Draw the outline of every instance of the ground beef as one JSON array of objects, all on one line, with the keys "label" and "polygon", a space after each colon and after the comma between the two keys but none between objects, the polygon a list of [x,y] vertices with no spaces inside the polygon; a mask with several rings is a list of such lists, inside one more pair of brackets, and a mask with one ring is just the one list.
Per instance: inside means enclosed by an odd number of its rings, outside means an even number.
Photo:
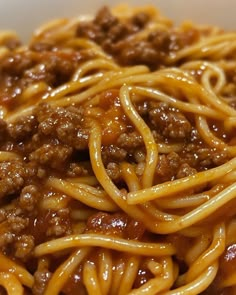
[{"label": "ground beef", "polygon": [[15,235],[11,232],[5,232],[1,234],[0,237],[0,248],[3,249],[5,248],[3,247],[8,247],[8,245],[12,243],[14,241]]},{"label": "ground beef", "polygon": [[16,100],[22,92],[23,87],[22,84],[21,86],[22,82],[17,80],[19,79],[9,76],[3,75],[2,76],[0,72],[0,99],[1,105],[8,107],[9,109],[14,108],[14,103],[15,105]]},{"label": "ground beef", "polygon": [[186,163],[185,163],[180,166],[176,176],[176,178],[181,178],[193,175],[197,173],[197,170],[196,169],[191,167]]},{"label": "ground beef", "polygon": [[26,185],[33,184],[36,182],[34,181],[38,182],[39,181],[38,176],[40,179],[39,175],[42,174],[46,175],[43,170],[44,170],[38,163],[34,162],[27,162],[26,161],[25,166],[27,173]]},{"label": "ground beef", "polygon": [[59,107],[57,108],[52,108],[46,104],[41,104],[36,108],[35,112],[39,125],[38,129],[39,133],[43,136],[49,136],[54,138],[58,138],[61,142],[66,144],[78,150],[82,150],[88,148],[88,141],[89,133],[88,129],[82,127],[83,122],[82,117],[82,110],[79,108],[72,108],[74,107],[64,108]]},{"label": "ground beef", "polygon": [[36,62],[34,57],[33,54],[29,51],[22,52],[16,53],[11,53],[5,57],[1,60],[0,71],[0,76],[5,75],[14,76],[12,77],[19,78],[23,76],[24,71],[34,66]]},{"label": "ground beef", "polygon": [[102,233],[100,234],[111,235],[121,237],[128,239],[140,239],[143,235],[145,230],[143,225],[139,222],[132,219],[123,213],[119,213],[109,214],[100,212],[94,215],[93,215],[88,219],[87,226],[85,232]]},{"label": "ground beef", "polygon": [[118,22],[118,19],[114,16],[112,14],[108,8],[109,7],[103,7],[97,14],[94,20],[94,24],[95,24],[101,28],[104,32],[108,31],[111,27],[115,26]]},{"label": "ground beef", "polygon": [[[154,48],[159,51],[160,57],[160,58],[164,58],[166,54],[170,52],[174,52],[182,48],[188,44],[188,45],[192,43],[195,40],[191,40],[191,38],[188,40],[185,39],[185,34],[181,34],[173,31],[165,31],[157,30],[155,31],[150,33],[148,37],[148,40],[153,47]],[[189,30],[190,35],[194,31],[190,30]]]},{"label": "ground beef", "polygon": [[7,223],[10,230],[15,233],[18,234],[28,226],[29,222],[29,218],[26,218],[23,216],[18,215],[14,213],[9,213],[9,216],[7,216]]},{"label": "ground beef", "polygon": [[14,108],[17,104],[17,99],[28,86],[40,82],[46,83],[49,87],[56,87],[69,81],[75,70],[80,62],[84,61],[93,56],[88,50],[75,50],[69,49],[65,50],[57,48],[57,51],[52,48],[48,51],[33,51],[28,49],[15,52],[11,52],[1,59],[0,68],[0,101],[5,107]]},{"label": "ground beef", "polygon": [[112,26],[117,26],[118,22],[118,19],[111,14],[109,9],[107,7],[103,7],[97,14],[93,22],[88,22],[80,23],[78,26],[77,31],[77,35],[82,37],[86,37],[100,44],[106,39],[106,34],[114,27]]},{"label": "ground beef", "polygon": [[44,81],[49,85],[54,87],[59,85],[65,82],[70,78],[79,62],[88,58],[86,56],[81,54],[77,51],[68,50],[65,52],[60,50],[54,51],[33,52],[33,51],[28,50],[16,53],[11,53],[2,59],[0,67],[0,75],[10,76],[17,78],[21,78],[27,82]]},{"label": "ground beef", "polygon": [[30,55],[23,56],[19,53],[13,53],[8,55],[1,60],[0,67],[0,101],[2,105],[13,109],[16,100],[22,92],[25,86],[25,82],[21,78],[23,74],[24,70],[33,65]]},{"label": "ground beef", "polygon": [[50,167],[55,169],[59,169],[64,168],[67,163],[67,162],[71,155],[73,150],[72,147],[66,145],[58,144],[45,144],[39,148],[32,153],[30,154],[29,158],[31,161],[35,161],[39,163],[41,165]]},{"label": "ground beef", "polygon": [[52,87],[56,87],[68,81],[75,70],[77,65],[80,60],[82,60],[82,56],[78,52],[74,51],[70,51],[64,52],[59,50],[57,51],[47,52],[47,51],[38,53],[38,60],[40,60],[37,65],[30,69],[27,69],[24,73],[24,79],[28,81],[43,81]]},{"label": "ground beef", "polygon": [[89,172],[87,168],[83,165],[78,163],[70,163],[67,169],[66,174],[68,177],[72,177],[85,176],[89,174]]},{"label": "ground beef", "polygon": [[37,129],[37,121],[34,115],[28,115],[30,116],[25,116],[18,118],[14,123],[9,124],[7,129],[9,134],[13,139],[17,140],[21,140],[26,139],[34,133]]},{"label": "ground beef", "polygon": [[199,165],[201,167],[209,168],[221,165],[225,163],[229,158],[228,158],[229,156],[227,152],[223,151],[215,151],[214,149],[204,148],[204,147],[197,150],[196,153],[198,157]]},{"label": "ground beef", "polygon": [[188,139],[191,134],[191,132],[192,128],[190,123],[184,115],[176,110],[174,110],[164,103],[159,103],[157,104],[152,106],[150,111],[149,112],[149,117],[150,121],[152,124],[159,132],[161,134],[167,138],[174,139]]},{"label": "ground beef", "polygon": [[116,43],[108,42],[109,46],[103,46],[104,49],[114,56],[121,65],[129,66],[143,64],[148,66],[151,70],[155,70],[160,67],[164,65],[168,65],[168,57],[172,54],[185,47],[195,42],[199,37],[199,33],[195,30],[189,30],[189,38],[185,38],[185,34],[182,34],[173,30],[164,31],[160,30],[151,33],[145,38],[141,40],[130,39],[129,37],[130,33],[125,39]]},{"label": "ground beef", "polygon": [[71,225],[70,212],[68,208],[63,208],[65,209],[61,209],[55,212],[51,212],[49,217],[48,220],[46,233],[46,237],[47,236],[53,237],[51,236],[57,237],[65,235],[68,235],[72,233]]},{"label": "ground beef", "polygon": [[183,162],[187,163],[198,171],[200,171],[212,168],[223,164],[227,161],[228,161],[230,157],[228,153],[225,151],[218,151],[213,148],[210,148],[200,142],[196,142],[186,145],[186,146],[181,154],[182,159],[183,157]]},{"label": "ground beef", "polygon": [[102,158],[105,165],[107,165],[107,163],[119,161],[118,162],[125,160],[127,153],[125,149],[121,148],[118,147],[114,145],[109,145],[111,146],[104,146],[102,150]]},{"label": "ground beef", "polygon": [[148,66],[153,68],[154,61],[160,60],[160,53],[154,48],[153,48],[152,44],[146,41],[139,41],[127,43],[126,42],[125,47],[122,43],[123,46],[119,59],[123,65],[127,65],[131,66],[137,64],[143,64],[148,65]]},{"label": "ground beef", "polygon": [[8,253],[15,253],[16,248],[12,247],[16,241],[21,239],[20,238],[22,234],[27,228],[29,224],[29,218],[24,215],[23,211],[19,208],[15,206],[14,209],[1,209],[1,223],[3,223],[2,234],[1,232],[0,239],[0,247],[3,252]]},{"label": "ground beef", "polygon": [[0,162],[0,198],[4,197],[5,196],[19,192],[22,187],[24,186],[25,180],[27,177],[27,169],[26,169],[21,161],[10,161],[8,162]]},{"label": "ground beef", "polygon": [[40,195],[40,193],[38,187],[34,185],[28,185],[22,189],[19,199],[19,207],[26,211],[30,211],[29,212],[33,210],[39,199]]},{"label": "ground beef", "polygon": [[118,181],[120,179],[121,173],[120,169],[118,164],[114,163],[112,163],[112,162],[108,164],[106,168],[107,173],[110,178],[114,181]]},{"label": "ground beef", "polygon": [[131,156],[132,156],[132,159],[134,159],[136,163],[144,163],[146,158],[146,154],[145,149],[141,148],[139,149],[135,149],[135,150]]},{"label": "ground beef", "polygon": [[30,255],[31,255],[35,245],[34,244],[34,237],[30,235],[23,235],[19,237],[18,237],[16,242],[14,243],[15,253],[15,257],[19,258],[23,260],[24,260],[28,259]]},{"label": "ground beef", "polygon": [[[35,246],[46,241],[46,240],[64,236],[64,235],[68,235],[72,234],[72,227],[70,213],[71,213],[70,209],[66,207],[61,209],[56,210],[44,209],[36,208],[39,209],[34,211],[29,221],[29,225],[26,231],[28,235],[32,235],[34,238]],[[44,197],[50,197],[53,193],[49,190],[48,196],[44,195]]]},{"label": "ground beef", "polygon": [[146,27],[152,18],[149,14],[141,12],[127,19],[121,20],[115,17],[107,7],[103,7],[97,14],[94,20],[90,22],[83,22],[78,25],[77,32],[77,36],[88,38],[101,45],[104,50],[115,58],[119,64],[126,66],[131,65],[145,64],[153,70],[165,63],[168,56],[181,49],[195,42],[199,39],[199,33],[196,29],[192,28],[185,29],[184,32],[178,32],[173,29],[169,29],[168,31],[158,29],[139,40],[135,40],[135,35]]},{"label": "ground beef", "polygon": [[42,270],[37,270],[34,274],[34,282],[32,290],[33,294],[34,295],[43,295],[47,284],[50,279],[52,275],[50,271],[46,269]]},{"label": "ground beef", "polygon": [[155,174],[156,178],[156,181],[159,183],[174,179],[176,175],[181,164],[181,159],[178,155],[177,153],[172,152],[166,155],[163,154],[159,156],[159,160],[157,165]]},{"label": "ground beef", "polygon": [[102,46],[104,50],[116,57],[119,62],[124,65],[143,64],[147,64],[151,65],[156,60],[159,55],[157,51],[153,48],[149,42],[145,41],[138,42],[134,43],[133,41],[129,40],[129,36],[131,36],[143,29],[148,22],[150,18],[148,14],[144,13],[138,13],[133,17],[123,22],[119,20],[115,17],[107,7],[103,7],[98,13],[95,18],[93,22],[79,23],[77,31],[77,35],[91,39],[96,42]]},{"label": "ground beef", "polygon": [[143,145],[143,140],[141,136],[138,132],[134,131],[132,132],[126,133],[122,133],[119,137],[117,141],[118,146],[125,149],[132,150]]},{"label": "ground beef", "polygon": [[150,17],[147,13],[143,12],[137,12],[136,14],[131,17],[131,23],[136,26],[140,29],[144,28],[145,26],[148,22],[150,18]]}]

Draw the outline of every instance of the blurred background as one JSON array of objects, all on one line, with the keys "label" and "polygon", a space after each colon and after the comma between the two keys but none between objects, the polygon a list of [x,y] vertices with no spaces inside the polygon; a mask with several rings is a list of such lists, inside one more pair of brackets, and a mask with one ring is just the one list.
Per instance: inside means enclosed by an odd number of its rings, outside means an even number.
[{"label": "blurred background", "polygon": [[9,29],[17,31],[21,38],[26,42],[33,30],[44,22],[59,17],[70,17],[85,13],[86,14],[95,12],[97,8],[105,4],[111,6],[125,2],[132,5],[152,4],[156,6],[167,16],[178,22],[185,19],[190,19],[198,23],[218,25],[227,29],[232,29],[236,26],[235,22],[236,0],[155,0],[151,1],[143,0],[115,0],[111,1],[99,0],[0,0],[0,29],[2,30]]}]

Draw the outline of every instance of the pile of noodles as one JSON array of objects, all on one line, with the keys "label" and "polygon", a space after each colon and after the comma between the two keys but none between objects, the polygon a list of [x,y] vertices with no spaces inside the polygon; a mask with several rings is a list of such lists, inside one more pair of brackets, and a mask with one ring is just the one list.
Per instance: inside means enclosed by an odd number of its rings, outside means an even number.
[{"label": "pile of noodles", "polygon": [[[89,154],[93,173],[89,176],[76,179],[64,179],[53,176],[48,178],[46,185],[84,204],[93,211],[112,212],[124,212],[132,218],[141,222],[147,231],[158,237],[154,242],[125,239],[100,233],[84,233],[83,229],[91,210],[83,209],[72,212],[78,225],[76,233],[56,239],[50,240],[35,247],[33,255],[38,262],[38,269],[50,266],[51,258],[68,252],[67,258],[55,270],[46,287],[44,294],[59,294],[70,277],[78,267],[82,267],[83,283],[88,294],[133,294],[160,294],[165,295],[176,294],[200,294],[216,283],[218,289],[228,288],[232,293],[236,291],[236,267],[229,273],[222,275],[221,260],[228,247],[236,243],[235,199],[236,195],[236,148],[235,143],[236,111],[230,104],[236,96],[235,85],[227,81],[227,72],[236,70],[236,33],[222,31],[214,27],[198,29],[209,33],[202,35],[199,41],[178,51],[165,62],[170,65],[152,72],[146,65],[121,67],[93,41],[73,36],[75,29],[81,19],[59,20],[47,24],[36,31],[32,40],[53,40],[67,44],[68,48],[79,49],[86,49],[93,52],[93,58],[81,64],[74,74],[70,81],[45,93],[45,85],[41,83],[30,85],[22,94],[16,108],[10,111],[5,107],[1,106],[1,116],[8,123],[12,123],[18,118],[32,113],[35,105],[43,101],[48,103],[53,107],[59,107],[87,105],[95,110],[99,94],[110,89],[118,89],[120,104],[125,115],[143,139],[146,155],[141,176],[136,174],[135,165],[125,161],[120,166],[122,177],[127,187],[126,191],[119,189],[109,176],[102,160],[102,124],[96,117],[90,118],[89,143]],[[184,142],[156,142],[149,127],[137,111],[134,105],[144,99],[152,101],[166,103],[191,117],[200,136],[212,150],[225,152],[228,156],[228,160],[220,166],[200,171],[192,175],[156,184],[154,177],[160,154],[177,153],[183,149]],[[33,274],[23,265],[0,253],[0,283],[6,290],[8,294],[15,295],[23,294],[25,288],[30,291],[34,283]],[[142,32],[143,35],[160,27],[164,30],[169,30],[169,21],[163,18],[152,8],[141,8],[152,15],[152,24]],[[143,260],[153,277],[138,288],[133,288],[140,264]],[[212,122],[217,122],[227,134],[232,134],[230,142],[217,135],[212,128]],[[184,249],[184,262],[188,269],[180,273],[180,267],[175,258],[181,248]],[[134,14],[136,9],[118,8],[115,14],[124,18]],[[0,162],[18,157],[15,153],[0,151]],[[2,45],[0,52],[0,57],[7,55],[7,49]],[[119,263],[114,258],[114,253],[119,253],[123,257]],[[12,33],[5,32],[0,35],[2,41]],[[50,206],[57,206],[60,200],[52,200]],[[174,243],[174,237],[179,237],[181,246]],[[25,47],[19,47],[18,51],[25,50]],[[43,96],[35,95],[44,92]],[[97,259],[93,259],[95,251]],[[31,98],[37,96],[37,101]],[[186,240],[192,242],[185,244]]]}]

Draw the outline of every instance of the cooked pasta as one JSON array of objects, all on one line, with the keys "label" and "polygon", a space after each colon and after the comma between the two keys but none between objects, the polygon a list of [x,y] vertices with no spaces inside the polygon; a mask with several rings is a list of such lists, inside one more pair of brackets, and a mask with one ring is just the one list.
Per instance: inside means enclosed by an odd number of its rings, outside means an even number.
[{"label": "cooked pasta", "polygon": [[105,295],[152,295],[236,294],[236,53],[236,33],[225,31],[217,27],[193,24],[189,22],[176,26],[153,7],[132,8],[127,6],[113,8],[103,7],[93,17],[55,20],[42,26],[34,33],[28,45],[22,45],[14,32],[0,32],[0,281],[0,293],[12,295],[24,294]]}]

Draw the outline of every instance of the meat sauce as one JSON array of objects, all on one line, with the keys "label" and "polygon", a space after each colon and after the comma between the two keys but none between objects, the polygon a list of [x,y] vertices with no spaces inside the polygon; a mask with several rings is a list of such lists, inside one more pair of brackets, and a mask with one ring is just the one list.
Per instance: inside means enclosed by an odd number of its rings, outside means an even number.
[{"label": "meat sauce", "polygon": [[77,33],[78,37],[85,37],[90,39],[101,45],[104,50],[115,58],[119,64],[124,66],[131,65],[144,64],[153,69],[159,67],[166,62],[167,57],[173,53],[199,40],[199,32],[193,28],[187,28],[185,32],[180,33],[170,30],[170,33],[161,30],[152,32],[145,38],[141,40],[135,40],[134,36],[144,29],[148,24],[150,20],[150,16],[142,12],[138,13],[126,21],[120,21],[119,19],[112,15],[108,8],[105,7],[99,11],[94,20],[95,21],[82,23],[78,26]]},{"label": "meat sauce", "polygon": [[[22,116],[12,123],[8,123],[0,118],[0,150],[17,153],[18,158],[0,162],[0,201],[2,208],[0,212],[0,248],[3,253],[26,265],[32,260],[34,247],[42,242],[72,234],[74,230],[72,212],[75,204],[67,195],[59,196],[59,192],[52,188],[48,188],[45,183],[49,176],[63,178],[75,178],[91,175],[91,167],[89,160],[88,143],[90,130],[89,119],[98,120],[102,129],[102,159],[108,174],[120,189],[128,190],[121,180],[120,163],[127,160],[136,167],[145,160],[145,148],[143,140],[125,114],[120,102],[118,89],[110,89],[99,94],[97,102],[91,105],[56,107],[46,103],[39,103],[30,115]],[[138,43],[133,37],[147,26],[150,16],[144,13],[139,13],[122,22],[105,7],[97,15],[93,21],[80,23],[76,30],[76,37],[84,37],[96,42],[122,66],[145,64],[153,71],[166,66],[167,56],[199,40],[199,32],[192,27],[181,33],[171,29],[167,32],[153,32]],[[190,115],[161,102],[148,101],[145,97],[134,104],[139,114],[149,127],[157,143],[162,142],[166,144],[182,143],[181,151],[160,154],[154,177],[155,184],[184,177],[225,163],[229,157],[224,151],[212,149],[202,140]],[[69,81],[79,65],[91,57],[92,53],[84,50],[66,49],[60,44],[51,44],[35,42],[24,52],[11,52],[0,60],[0,105],[10,111],[14,111],[21,104],[20,97],[30,84],[45,83],[43,95],[49,91]],[[124,213],[97,212],[89,217],[85,225],[84,233],[99,233],[134,240],[158,240],[159,236],[148,235],[143,224]],[[221,258],[219,279],[227,277],[236,266],[236,244],[228,246]],[[63,288],[63,294],[87,294],[82,282],[82,270],[79,266]],[[46,285],[52,274],[52,269],[36,270],[36,266],[30,271],[35,272],[34,295],[43,294]],[[141,263],[135,283],[135,287],[139,287],[154,276],[143,262]],[[179,257],[175,257],[180,263],[182,259],[183,245],[190,244],[187,238],[181,242],[182,237],[177,235],[170,240],[178,248]],[[230,131],[227,135],[212,121],[210,128],[225,141],[234,140]],[[51,201],[51,207],[47,208],[43,205],[51,198],[58,199],[57,204]],[[18,41],[7,43],[10,49],[18,46]],[[35,97],[35,103],[39,98]],[[58,260],[54,257],[56,264]]]}]

